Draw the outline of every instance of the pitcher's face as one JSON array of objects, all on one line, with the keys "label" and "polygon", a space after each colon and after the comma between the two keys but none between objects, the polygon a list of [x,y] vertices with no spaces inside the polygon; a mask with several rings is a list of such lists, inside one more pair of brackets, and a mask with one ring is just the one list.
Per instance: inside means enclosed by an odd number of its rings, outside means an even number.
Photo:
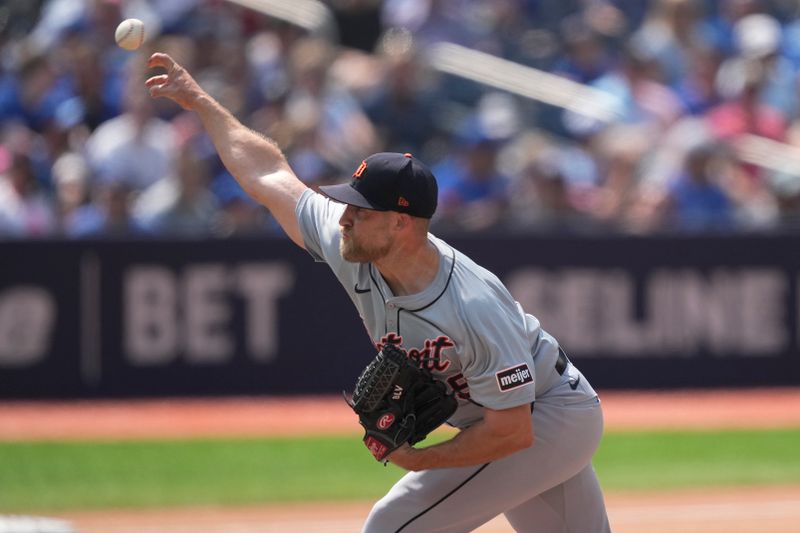
[{"label": "pitcher's face", "polygon": [[340,247],[340,253],[347,262],[362,263],[374,262],[386,256],[394,243],[394,238],[390,230],[392,213],[361,208],[348,205],[339,221],[341,234]]}]

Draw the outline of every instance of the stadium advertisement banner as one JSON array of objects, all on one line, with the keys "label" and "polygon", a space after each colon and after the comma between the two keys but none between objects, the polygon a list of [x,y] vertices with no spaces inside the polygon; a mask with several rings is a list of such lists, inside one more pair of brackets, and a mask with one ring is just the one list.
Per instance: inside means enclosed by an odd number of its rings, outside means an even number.
[{"label": "stadium advertisement banner", "polygon": [[[53,242],[0,242],[0,398],[68,398],[194,395],[335,393],[353,386],[356,376],[375,353],[355,310],[330,271],[287,240],[279,238],[217,241]],[[497,274],[527,311],[537,316],[597,388],[707,387],[800,384],[800,290],[800,238],[774,236],[673,238],[492,237],[449,239],[452,244]]]}]

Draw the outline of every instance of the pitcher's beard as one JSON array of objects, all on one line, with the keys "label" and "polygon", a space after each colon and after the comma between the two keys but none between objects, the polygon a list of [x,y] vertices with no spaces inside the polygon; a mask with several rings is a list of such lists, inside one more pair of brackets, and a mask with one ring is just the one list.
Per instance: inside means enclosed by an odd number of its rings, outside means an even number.
[{"label": "pitcher's beard", "polygon": [[370,246],[358,245],[351,239],[340,239],[340,252],[344,260],[353,263],[365,263],[374,262],[386,256],[391,248],[391,241],[381,246]]}]

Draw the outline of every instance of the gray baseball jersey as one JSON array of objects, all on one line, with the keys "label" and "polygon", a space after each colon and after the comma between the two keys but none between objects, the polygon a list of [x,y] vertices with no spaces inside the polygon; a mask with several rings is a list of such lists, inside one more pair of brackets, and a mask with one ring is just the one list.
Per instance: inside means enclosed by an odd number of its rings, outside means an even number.
[{"label": "gray baseball jersey", "polygon": [[[396,297],[372,263],[350,263],[341,258],[339,220],[345,207],[309,190],[299,200],[296,212],[308,252],[317,260],[326,262],[347,291],[377,348],[387,343],[396,344],[449,385],[459,399],[459,407],[448,423],[463,429],[481,419],[483,408],[500,409],[532,404],[537,443],[529,449],[480,467],[442,469],[407,474],[383,500],[377,504],[366,523],[364,531],[468,531],[502,512],[513,522],[510,510],[529,500],[539,506],[542,494],[569,481],[582,489],[571,491],[584,510],[594,508],[595,529],[569,529],[573,531],[605,531],[607,527],[601,493],[589,462],[602,432],[602,418],[596,393],[564,356],[555,339],[543,330],[535,317],[524,312],[497,277],[433,235],[428,237],[440,253],[439,270],[431,284],[421,293]],[[572,448],[578,462],[557,458],[569,465],[547,474],[556,459],[547,452],[569,455]],[[564,422],[551,410],[540,408],[540,404],[575,410]],[[518,486],[503,477],[508,473],[529,471]],[[525,507],[525,519],[541,524],[543,520]],[[547,445],[548,433],[569,437],[565,442],[552,438]],[[513,496],[505,497],[496,485],[502,484]],[[516,531],[552,531],[548,529],[521,529],[515,524]],[[588,421],[575,425],[576,420],[588,415]],[[558,524],[575,526],[565,518]],[[573,426],[577,434],[570,434],[568,428]],[[475,495],[470,492],[482,486]]]}]

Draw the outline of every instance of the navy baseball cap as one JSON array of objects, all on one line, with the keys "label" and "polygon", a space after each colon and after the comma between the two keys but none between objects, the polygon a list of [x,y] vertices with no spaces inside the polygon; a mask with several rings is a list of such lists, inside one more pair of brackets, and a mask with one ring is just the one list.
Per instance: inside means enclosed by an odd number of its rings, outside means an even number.
[{"label": "navy baseball cap", "polygon": [[395,211],[422,218],[432,218],[437,206],[438,188],[436,180],[429,168],[409,153],[380,152],[369,156],[362,162],[353,174],[351,182],[320,187],[321,192],[335,201],[363,208],[384,211]]}]

